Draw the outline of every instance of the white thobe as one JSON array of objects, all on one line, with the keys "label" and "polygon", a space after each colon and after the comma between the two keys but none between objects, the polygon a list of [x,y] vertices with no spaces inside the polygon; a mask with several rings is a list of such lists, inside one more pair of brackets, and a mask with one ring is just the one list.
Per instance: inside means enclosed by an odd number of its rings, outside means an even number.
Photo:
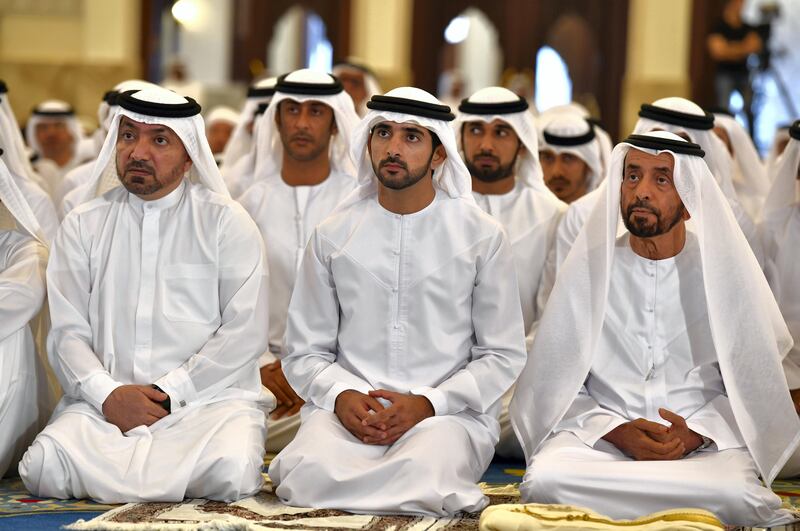
[{"label": "white thobe", "polygon": [[73,190],[87,183],[91,180],[93,167],[96,161],[92,160],[80,165],[70,170],[61,181],[58,188],[54,190],[55,196],[55,202],[57,210],[62,217],[66,214],[62,206],[64,198]]},{"label": "white thobe", "polygon": [[[265,179],[250,187],[238,200],[256,221],[264,240],[269,268],[269,350],[262,355],[260,362],[261,366],[274,362],[282,347],[289,304],[297,273],[307,244],[314,228],[329,215],[339,202],[354,189],[356,182],[355,178],[333,171],[322,183],[312,186],[290,186],[278,175]],[[300,415],[291,416],[269,421],[269,438],[266,451],[277,452],[284,448],[294,437],[300,424]]]},{"label": "white thobe", "polygon": [[[589,373],[575,401],[529,465],[521,487],[523,499],[549,503],[560,503],[584,506],[615,518],[633,518],[669,508],[698,507],[712,511],[727,524],[754,525],[788,516],[779,512],[780,499],[761,484],[732,412],[718,364],[707,314],[699,249],[693,233],[688,233],[685,248],[673,258],[655,261],[638,256],[630,248],[628,235],[617,239],[605,319]],[[714,446],[677,461],[633,461],[601,438],[619,425],[640,418],[669,425],[658,413],[659,408],[665,408],[685,418],[690,429],[713,440]]]},{"label": "white thobe", "polygon": [[[52,327],[48,340],[51,363],[66,393],[47,428],[39,435],[20,464],[20,473],[27,487],[39,496],[90,497],[104,502],[179,501],[186,496],[230,500],[251,494],[260,488],[266,413],[272,402],[259,383],[258,356],[267,348],[266,264],[261,236],[241,205],[186,180],[175,190],[159,200],[143,201],[120,186],[75,209],[64,220],[52,249],[47,275]],[[172,413],[148,427],[138,426],[123,434],[103,417],[102,406],[109,394],[122,384],[157,385],[171,397]]]},{"label": "white thobe", "polygon": [[[549,196],[539,192],[517,180],[514,188],[508,194],[490,195],[473,192],[476,203],[486,212],[502,224],[508,236],[513,254],[528,349],[532,340],[533,325],[540,317],[544,305],[536,301],[546,260],[553,244],[555,232],[565,205]],[[513,431],[508,414],[508,408],[513,392],[513,386],[504,398],[500,421],[501,432],[497,452],[503,456],[524,458],[522,448]]]},{"label": "white thobe", "polygon": [[70,171],[81,164],[84,161],[76,155],[64,166],[60,166],[52,160],[41,157],[32,162],[33,169],[44,178],[48,187],[47,191],[54,202],[56,201],[56,195],[58,190],[65,175]]},{"label": "white thobe", "polygon": [[29,179],[12,174],[15,183],[33,212],[39,224],[43,234],[48,243],[53,241],[59,226],[59,218],[50,196],[37,185]]},{"label": "white thobe", "polygon": [[554,239],[543,270],[541,283],[537,295],[537,305],[543,308],[553,288],[559,268],[569,252],[576,238],[599,198],[604,198],[605,188],[601,187],[593,190],[571,203],[561,217],[557,227]]},{"label": "white thobe", "polygon": [[[764,272],[794,341],[794,345],[783,360],[783,367],[789,389],[800,389],[800,265],[797,258],[797,250],[800,245],[800,204],[796,203],[771,216],[761,224],[760,230],[764,252]],[[798,450],[783,469],[779,477],[793,477],[800,476],[800,450]]]},{"label": "white thobe", "polygon": [[764,272],[794,341],[794,345],[785,358],[783,365],[790,390],[800,388],[800,265],[797,254],[797,249],[800,244],[800,204],[793,204],[763,222],[760,228],[765,257],[764,264]]},{"label": "white thobe", "polygon": [[36,435],[45,425],[52,410],[47,377],[42,361],[37,354],[29,322],[41,309],[45,296],[45,269],[48,255],[46,247],[31,237],[15,231],[0,230],[0,427],[0,478],[12,470]]},{"label": "white thobe", "polygon": [[[476,484],[489,462],[499,435],[498,417],[502,397],[515,380],[525,363],[524,332],[511,250],[501,225],[465,199],[452,199],[439,190],[433,202],[419,212],[402,216],[383,209],[374,194],[333,215],[318,226],[306,250],[289,309],[283,367],[290,384],[306,402],[298,435],[273,461],[269,469],[279,497],[289,504],[375,513],[451,514],[460,510],[479,510],[487,503]],[[365,445],[344,429],[334,412],[337,395],[350,388],[364,393],[377,389],[422,395],[429,399],[436,415],[417,424],[392,446]]]}]

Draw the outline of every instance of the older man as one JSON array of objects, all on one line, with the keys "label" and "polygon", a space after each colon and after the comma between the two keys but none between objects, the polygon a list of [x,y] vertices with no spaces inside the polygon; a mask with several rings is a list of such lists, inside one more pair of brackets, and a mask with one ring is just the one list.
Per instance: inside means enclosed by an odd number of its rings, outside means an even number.
[{"label": "older man", "polygon": [[49,341],[50,360],[66,392],[51,421],[23,457],[19,470],[26,487],[36,495],[62,498],[87,497],[110,503],[138,501],[178,501],[190,496],[230,501],[256,492],[260,486],[269,396],[263,392],[258,375],[258,357],[267,347],[266,263],[259,231],[243,208],[229,198],[205,139],[200,107],[195,102],[162,88],[123,93],[95,169],[88,197],[64,219],[52,250],[47,276],[52,325]]},{"label": "older man", "polygon": [[501,225],[478,208],[470,193],[469,174],[458,156],[455,138],[447,122],[453,119],[450,109],[423,90],[405,87],[371,99],[368,112],[355,132],[353,152],[361,185],[312,234],[301,266],[289,310],[283,366],[288,382],[306,402],[298,435],[272,462],[269,472],[279,497],[288,504],[374,513],[407,513],[440,515],[479,510],[488,503],[476,483],[490,462],[499,433],[497,419],[503,395],[513,383],[525,357],[523,327],[511,250]]},{"label": "older man", "polygon": [[[703,149],[668,132],[632,135],[613,152],[604,196],[597,202],[560,271],[511,406],[512,421],[523,442],[529,465],[521,487],[522,499],[584,506],[615,518],[632,518],[664,509],[696,506],[713,512],[730,525],[775,525],[791,521],[793,516],[781,508],[781,500],[760,482],[759,474],[769,486],[800,439],[800,424],[783,381],[781,361],[792,342],[765,279],[728,203],[702,159]],[[620,218],[626,230],[618,236]]]},{"label": "older man", "polygon": [[119,83],[110,90],[106,92],[98,107],[98,116],[99,124],[92,136],[92,142],[97,146],[94,155],[85,162],[73,168],[66,173],[56,189],[52,191],[56,208],[61,218],[74,207],[73,198],[82,193],[71,194],[72,190],[87,184],[90,180],[96,159],[106,139],[110,125],[118,108],[117,99],[122,92],[158,87],[152,83],[136,79],[131,79]]}]

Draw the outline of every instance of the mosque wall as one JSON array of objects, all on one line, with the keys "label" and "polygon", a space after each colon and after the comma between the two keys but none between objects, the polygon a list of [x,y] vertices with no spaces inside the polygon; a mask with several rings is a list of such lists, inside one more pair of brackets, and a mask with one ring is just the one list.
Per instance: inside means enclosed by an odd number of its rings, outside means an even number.
[{"label": "mosque wall", "polygon": [[57,98],[70,102],[81,115],[93,118],[102,95],[109,87],[124,79],[140,76],[139,44],[141,0],[28,0],[24,1],[0,0],[0,77],[8,83],[10,90],[10,101],[20,121],[24,122],[33,106],[44,99]]},{"label": "mosque wall", "polygon": [[692,0],[672,0],[668,2],[645,0],[629,0],[627,66],[623,81],[623,88],[621,108],[621,132],[623,136],[631,131],[638,117],[638,110],[642,102],[651,102],[662,97],[673,96],[690,97],[691,85],[689,74],[689,50],[691,42],[691,22]]},{"label": "mosque wall", "polygon": [[384,88],[406,85],[412,82],[413,76],[411,69],[411,48],[412,44],[411,29],[413,6],[413,0],[351,0],[351,48],[350,55],[359,59],[372,67],[380,78]]},{"label": "mosque wall", "polygon": [[[83,116],[93,117],[100,97],[108,87],[123,79],[143,76],[141,55],[142,19],[147,0],[0,0],[0,72],[11,88],[11,102],[23,122],[34,103],[49,97],[56,97],[70,101]],[[693,0],[672,0],[668,2],[645,0],[629,0],[625,73],[621,87],[620,114],[620,135],[629,131],[635,121],[639,103],[668,95],[691,96],[689,68]],[[328,4],[311,2],[308,6],[319,10],[328,23],[336,60],[349,56],[372,66],[387,88],[414,82],[413,49],[414,0],[339,0],[336,11],[346,7],[347,22],[331,25],[332,16],[324,7]],[[231,63],[237,51],[236,32],[240,32],[229,4],[236,5],[234,0],[198,0],[206,9],[202,27],[187,29],[181,37],[180,48],[193,51],[187,62],[196,80],[223,87],[231,75],[238,80],[237,71],[247,66]],[[346,48],[345,54],[339,53],[343,44]],[[518,36],[521,45],[526,36]],[[13,90],[25,86],[25,91]]]}]

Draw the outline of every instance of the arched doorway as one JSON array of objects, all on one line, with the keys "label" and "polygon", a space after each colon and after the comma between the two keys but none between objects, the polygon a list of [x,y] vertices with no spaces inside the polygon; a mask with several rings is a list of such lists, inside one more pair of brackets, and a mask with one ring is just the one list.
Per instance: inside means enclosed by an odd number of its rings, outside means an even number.
[{"label": "arched doorway", "polygon": [[474,7],[469,7],[450,20],[443,33],[445,43],[441,53],[441,67],[437,87],[437,95],[450,104],[456,102],[481,88],[497,84],[501,73],[503,61],[497,28],[484,12]]},{"label": "arched doorway", "polygon": [[295,5],[287,10],[275,23],[271,39],[266,49],[267,69],[270,75],[278,75],[302,68],[309,68],[327,72],[332,69],[333,49],[330,41],[327,37],[327,28],[321,17],[314,11]]}]

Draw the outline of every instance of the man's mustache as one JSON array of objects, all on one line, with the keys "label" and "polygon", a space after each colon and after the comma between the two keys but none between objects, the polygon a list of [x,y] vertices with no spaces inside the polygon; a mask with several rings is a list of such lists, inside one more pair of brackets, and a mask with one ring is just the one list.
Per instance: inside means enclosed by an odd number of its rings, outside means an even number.
[{"label": "man's mustache", "polygon": [[309,142],[314,141],[312,137],[306,134],[302,133],[298,133],[296,134],[291,136],[290,141],[299,140],[307,141]]},{"label": "man's mustache", "polygon": [[633,213],[633,209],[638,209],[645,210],[653,214],[658,217],[660,217],[660,210],[659,210],[651,205],[646,201],[638,199],[628,206],[626,214],[629,218]]},{"label": "man's mustache", "polygon": [[145,163],[141,161],[130,161],[125,167],[126,172],[133,170],[145,171],[151,174],[155,173],[154,169],[150,165]]},{"label": "man's mustache", "polygon": [[408,169],[407,164],[398,157],[393,157],[392,156],[382,159],[379,165],[379,169],[389,164],[395,164],[401,167],[406,170]]},{"label": "man's mustache", "polygon": [[499,158],[492,153],[490,152],[482,151],[474,155],[473,160],[477,160],[479,158],[489,158],[498,163],[499,163]]}]

